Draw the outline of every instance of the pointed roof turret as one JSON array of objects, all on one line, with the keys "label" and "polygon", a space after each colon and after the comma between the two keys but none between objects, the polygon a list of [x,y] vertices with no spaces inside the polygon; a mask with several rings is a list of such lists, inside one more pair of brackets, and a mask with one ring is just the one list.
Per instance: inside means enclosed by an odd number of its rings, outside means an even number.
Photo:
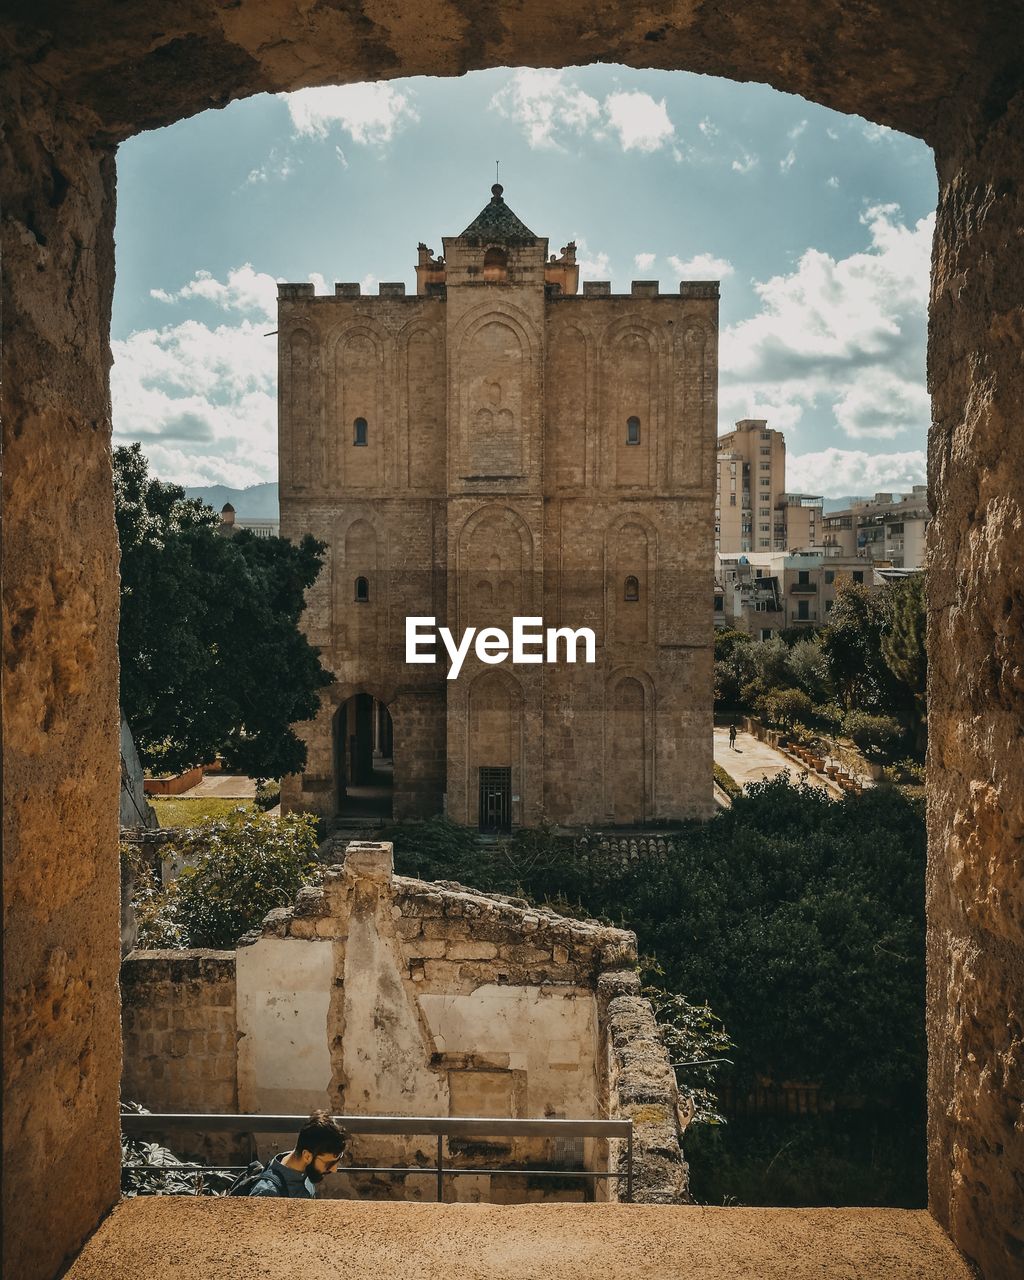
[{"label": "pointed roof turret", "polygon": [[508,245],[533,245],[538,238],[507,206],[503,198],[503,187],[496,183],[492,188],[492,199],[463,232],[459,238],[474,243],[498,243]]}]

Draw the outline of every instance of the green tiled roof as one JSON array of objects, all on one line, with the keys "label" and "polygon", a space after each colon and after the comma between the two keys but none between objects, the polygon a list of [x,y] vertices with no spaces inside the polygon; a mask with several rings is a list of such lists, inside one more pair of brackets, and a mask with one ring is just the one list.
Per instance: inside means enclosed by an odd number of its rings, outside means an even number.
[{"label": "green tiled roof", "polygon": [[459,238],[477,242],[486,242],[513,245],[534,244],[538,238],[511,210],[504,202],[501,185],[492,186],[492,199],[463,232]]}]

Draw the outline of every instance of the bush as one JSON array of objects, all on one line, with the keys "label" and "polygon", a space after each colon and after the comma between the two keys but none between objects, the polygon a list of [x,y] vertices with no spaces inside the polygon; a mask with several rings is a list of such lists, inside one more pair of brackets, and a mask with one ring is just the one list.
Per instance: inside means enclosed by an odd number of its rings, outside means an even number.
[{"label": "bush", "polygon": [[883,761],[891,759],[895,751],[904,741],[904,730],[896,719],[890,716],[872,714],[858,710],[852,710],[844,717],[843,729],[870,761]]},{"label": "bush", "polygon": [[742,793],[742,788],[728,772],[719,763],[714,763],[713,767],[714,777],[717,782],[731,799]]},{"label": "bush", "polygon": [[756,704],[756,712],[769,726],[791,729],[796,721],[807,722],[813,715],[813,704],[810,697],[802,690],[794,688],[776,688],[759,698]]},{"label": "bush", "polygon": [[139,920],[140,946],[233,948],[241,935],[258,926],[273,907],[290,905],[299,889],[315,879],[321,869],[315,861],[317,846],[317,821],[312,814],[291,814],[283,818],[271,818],[259,811],[238,809],[224,819],[182,831],[164,847],[164,854],[185,864],[177,879],[162,891],[151,884],[140,889],[134,902]]},{"label": "bush", "polygon": [[262,811],[267,811],[279,805],[281,797],[281,790],[280,781],[274,780],[261,780],[257,786],[254,801],[255,805]]}]

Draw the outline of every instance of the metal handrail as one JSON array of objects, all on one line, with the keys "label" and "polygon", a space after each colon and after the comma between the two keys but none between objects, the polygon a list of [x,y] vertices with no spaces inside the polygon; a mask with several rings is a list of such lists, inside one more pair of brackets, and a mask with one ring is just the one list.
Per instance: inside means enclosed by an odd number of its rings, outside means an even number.
[{"label": "metal handrail", "polygon": [[[631,1119],[595,1120],[529,1119],[502,1119],[486,1117],[359,1116],[334,1116],[336,1123],[348,1133],[437,1136],[437,1163],[435,1167],[421,1165],[393,1167],[347,1166],[337,1172],[435,1173],[438,1202],[443,1202],[443,1180],[444,1176],[509,1174],[590,1179],[626,1179],[626,1202],[632,1202],[633,1180],[633,1123]],[[624,1138],[626,1142],[626,1172],[599,1171],[459,1168],[444,1164],[443,1138],[475,1134],[491,1136],[531,1136]],[[244,1134],[298,1132],[309,1120],[303,1115],[155,1113],[127,1112],[120,1117],[124,1133],[163,1133],[194,1131]],[[141,1171],[199,1171],[203,1166],[137,1164],[124,1167]],[[209,1165],[209,1169],[232,1169],[236,1167]]]}]

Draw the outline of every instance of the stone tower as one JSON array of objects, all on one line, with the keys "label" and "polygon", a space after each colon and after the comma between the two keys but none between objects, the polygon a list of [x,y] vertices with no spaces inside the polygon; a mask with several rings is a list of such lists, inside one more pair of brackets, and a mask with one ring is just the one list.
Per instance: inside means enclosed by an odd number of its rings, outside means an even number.
[{"label": "stone tower", "polygon": [[[642,822],[707,815],[712,803],[712,611],[718,307],[718,282],[684,282],[676,295],[660,294],[657,282],[634,282],[629,295],[614,295],[607,282],[587,282],[580,296],[573,243],[556,255],[509,208],[496,184],[490,201],[460,236],[443,238],[443,258],[419,245],[416,296],[383,282],[376,297],[362,297],[358,285],[338,284],[333,297],[317,297],[309,284],[279,285],[279,387],[281,531],[288,538],[310,533],[329,544],[325,566],[307,601],[306,632],[336,676],[316,720],[301,727],[308,745],[307,769],[282,787],[285,808],[309,808],[329,818],[344,812],[424,816],[445,811],[456,821],[498,830],[545,819],[568,825]],[[596,637],[596,663],[491,664],[470,653],[456,680],[447,680],[447,663],[411,665],[405,661],[405,619],[432,616],[458,638],[468,627],[510,629],[513,616],[543,618],[546,627],[592,628]]]}]

